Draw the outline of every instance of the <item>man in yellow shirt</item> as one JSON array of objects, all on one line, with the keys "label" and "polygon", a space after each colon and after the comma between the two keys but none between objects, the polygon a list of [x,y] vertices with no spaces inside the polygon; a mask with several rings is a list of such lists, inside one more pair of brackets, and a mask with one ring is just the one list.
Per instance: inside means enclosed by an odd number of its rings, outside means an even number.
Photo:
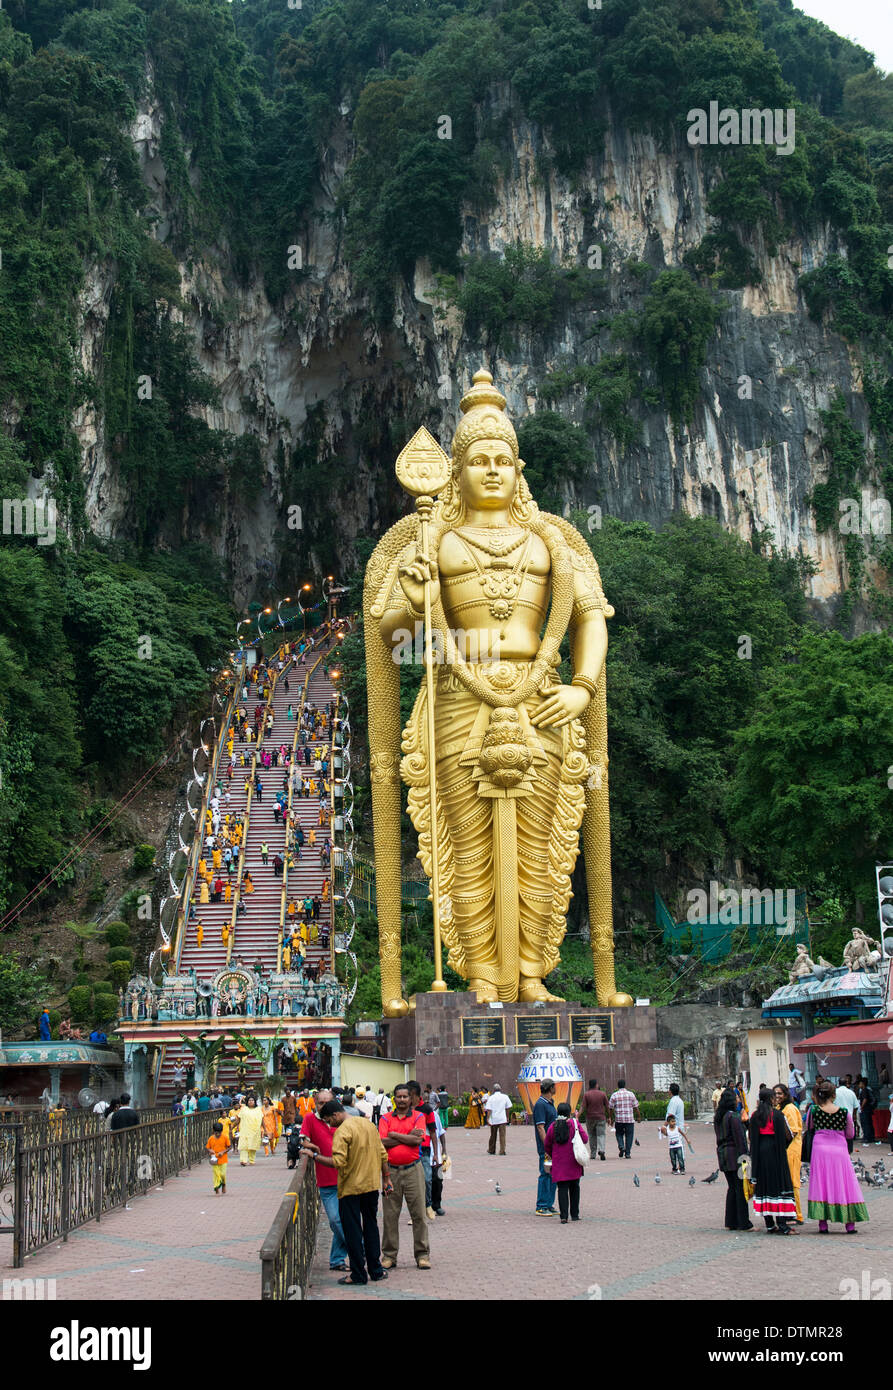
[{"label": "man in yellow shirt", "polygon": [[[366,1285],[370,1279],[376,1283],[388,1277],[381,1263],[380,1240],[377,1218],[379,1184],[383,1193],[392,1191],[386,1150],[374,1127],[363,1117],[347,1115],[341,1103],[333,1099],[322,1105],[319,1118],[335,1131],[330,1162],[338,1171],[338,1206],[351,1272],[339,1280],[340,1284]],[[305,1139],[304,1145],[319,1156],[319,1148]]]}]

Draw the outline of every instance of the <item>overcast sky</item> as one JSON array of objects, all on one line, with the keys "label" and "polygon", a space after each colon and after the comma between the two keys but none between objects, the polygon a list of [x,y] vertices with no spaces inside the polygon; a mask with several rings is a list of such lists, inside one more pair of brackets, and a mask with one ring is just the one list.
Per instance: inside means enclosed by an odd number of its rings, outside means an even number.
[{"label": "overcast sky", "polygon": [[848,38],[874,53],[877,66],[888,72],[893,72],[893,3],[889,0],[795,0],[796,7],[814,18],[820,20],[840,35]]}]

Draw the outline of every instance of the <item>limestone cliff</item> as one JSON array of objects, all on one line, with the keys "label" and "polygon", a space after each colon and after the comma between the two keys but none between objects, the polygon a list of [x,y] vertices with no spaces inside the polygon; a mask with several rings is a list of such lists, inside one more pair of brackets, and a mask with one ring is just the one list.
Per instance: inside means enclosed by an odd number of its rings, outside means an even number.
[{"label": "limestone cliff", "polygon": [[[496,176],[496,196],[486,215],[464,208],[464,253],[499,252],[518,240],[549,250],[562,263],[585,265],[588,247],[600,246],[606,297],[597,311],[577,304],[549,338],[518,331],[512,350],[490,355],[466,334],[456,310],[445,311],[429,266],[418,263],[413,284],[399,286],[392,327],[377,328],[354,285],[340,239],[336,200],[352,152],[346,111],[324,157],[316,209],[295,237],[304,265],[283,305],[270,304],[259,278],[239,282],[225,252],[178,258],[185,318],[201,365],[219,387],[221,408],[207,413],[208,424],[258,436],[266,463],[265,487],[251,505],[233,497],[184,522],[187,533],[210,540],[226,561],[239,603],[269,583],[283,593],[292,580],[348,551],[356,537],[380,534],[404,506],[393,473],[388,420],[429,424],[447,444],[458,415],[458,401],[485,355],[517,423],[538,408],[538,389],[551,370],[597,360],[610,349],[605,318],[636,305],[641,290],[626,263],[643,262],[656,269],[676,268],[712,227],[705,198],[717,173],[687,144],[661,151],[652,138],[610,122],[582,177],[571,181],[543,168],[544,138],[539,128],[513,115],[508,166]],[[844,341],[810,319],[798,289],[798,276],[841,247],[819,221],[771,255],[757,239],[750,244],[761,273],[760,286],[718,293],[724,312],[701,375],[701,395],[691,427],[677,430],[663,409],[636,403],[642,436],[634,446],[620,446],[609,434],[593,434],[597,467],[566,500],[571,507],[598,502],[604,514],[660,524],[674,510],[708,514],[743,537],[770,528],[776,543],[815,562],[811,596],[826,601],[843,587],[843,561],[835,535],[818,533],[806,496],[824,472],[818,417],[838,388],[849,398],[858,425],[866,422],[858,362]],[[75,420],[82,448],[90,525],[103,536],[128,529],[128,497],[115,476],[100,417],[92,407]],[[143,102],[131,132],[162,241],[169,231],[171,207],[160,147],[162,111],[151,96]],[[99,369],[114,268],[90,266],[82,296],[81,358],[88,369]],[[303,490],[285,461],[301,443],[315,455],[313,491]],[[572,395],[556,407],[576,422],[584,423],[582,394]],[[493,114],[511,113],[508,92],[495,91]],[[287,507],[301,507],[303,530],[287,529]]]}]

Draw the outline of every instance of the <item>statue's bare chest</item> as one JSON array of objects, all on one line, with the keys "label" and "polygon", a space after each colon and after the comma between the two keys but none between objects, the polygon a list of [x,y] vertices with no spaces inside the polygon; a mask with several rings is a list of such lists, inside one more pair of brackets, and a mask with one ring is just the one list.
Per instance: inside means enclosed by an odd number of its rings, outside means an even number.
[{"label": "statue's bare chest", "polygon": [[549,551],[540,537],[522,528],[491,528],[463,527],[446,533],[441,541],[438,563],[445,614],[459,625],[487,625],[491,621],[502,622],[514,615],[519,621],[524,615],[538,627],[549,602],[551,566]]}]

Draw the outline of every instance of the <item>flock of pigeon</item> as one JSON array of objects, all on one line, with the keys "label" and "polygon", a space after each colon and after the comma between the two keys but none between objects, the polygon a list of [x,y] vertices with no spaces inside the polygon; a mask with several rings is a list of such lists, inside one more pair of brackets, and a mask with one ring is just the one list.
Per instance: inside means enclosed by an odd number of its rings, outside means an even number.
[{"label": "flock of pigeon", "polygon": [[883,1158],[878,1159],[872,1166],[870,1171],[857,1156],[852,1163],[857,1180],[868,1186],[882,1188],[888,1191],[893,1191],[893,1169],[887,1170]]},{"label": "flock of pigeon", "polygon": [[[868,1186],[893,1191],[893,1168],[888,1170],[882,1157],[875,1162],[870,1170],[865,1166],[860,1158],[856,1157],[852,1162],[857,1180]],[[711,1184],[718,1179],[720,1169],[715,1169],[708,1177],[700,1179],[702,1183]],[[809,1166],[804,1164],[801,1171],[801,1183],[808,1184]],[[638,1174],[633,1173],[633,1183],[636,1188],[642,1186]],[[661,1185],[662,1179],[659,1174],[654,1175],[654,1185]],[[693,1175],[688,1182],[689,1187],[695,1186],[697,1180]]]}]

